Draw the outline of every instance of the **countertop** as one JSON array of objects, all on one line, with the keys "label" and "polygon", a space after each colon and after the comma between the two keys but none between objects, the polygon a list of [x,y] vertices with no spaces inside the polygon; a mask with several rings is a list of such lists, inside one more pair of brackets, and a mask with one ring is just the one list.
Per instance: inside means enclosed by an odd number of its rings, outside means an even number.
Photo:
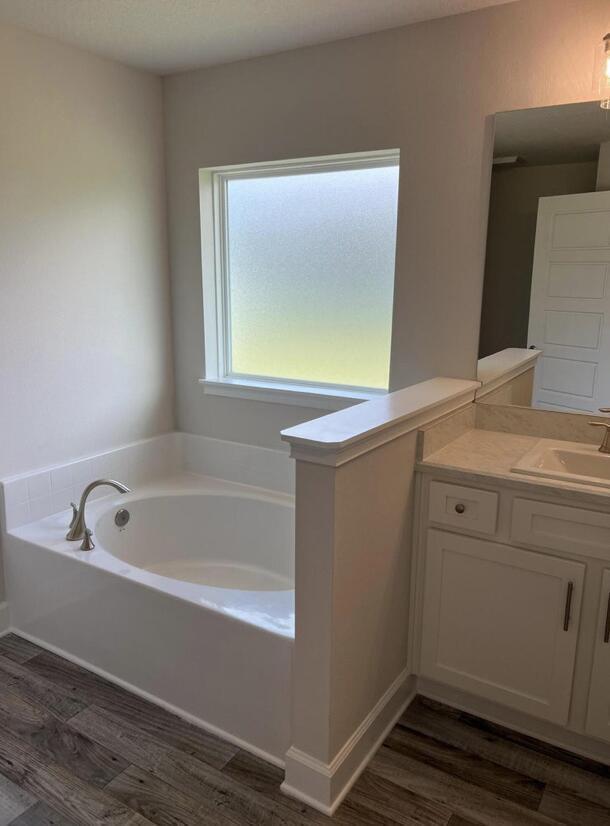
[{"label": "countertop", "polygon": [[610,487],[604,488],[513,473],[511,469],[523,456],[541,440],[537,437],[478,429],[471,429],[440,449],[418,462],[417,469],[422,472],[431,473],[440,471],[461,481],[482,484],[500,480],[508,487],[520,489],[537,496],[549,495],[606,510],[610,508]]}]

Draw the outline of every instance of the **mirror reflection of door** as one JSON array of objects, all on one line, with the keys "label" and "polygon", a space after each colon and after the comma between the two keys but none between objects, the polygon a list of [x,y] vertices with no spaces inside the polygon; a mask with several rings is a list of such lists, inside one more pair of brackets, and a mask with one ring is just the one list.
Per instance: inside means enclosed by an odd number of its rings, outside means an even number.
[{"label": "mirror reflection of door", "polygon": [[[596,412],[599,407],[610,407],[610,115],[595,102],[501,113],[496,116],[494,152],[479,349],[482,371],[492,355],[502,352],[511,357],[531,346],[541,350],[526,399],[535,407],[567,412]],[[509,403],[524,404],[514,396]]]},{"label": "mirror reflection of door", "polygon": [[610,285],[607,280],[610,267],[610,190],[588,193],[541,198],[539,204],[532,278],[529,318],[528,345],[542,350],[535,376],[533,406],[592,412],[610,405]]}]

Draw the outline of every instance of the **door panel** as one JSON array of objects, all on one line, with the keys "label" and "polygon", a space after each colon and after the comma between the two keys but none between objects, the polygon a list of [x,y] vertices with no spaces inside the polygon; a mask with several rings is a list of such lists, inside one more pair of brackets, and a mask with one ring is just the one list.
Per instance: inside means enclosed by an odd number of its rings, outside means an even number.
[{"label": "door panel", "polygon": [[[578,248],[580,249],[605,247],[610,245],[610,211],[601,211],[596,208],[601,201],[591,198],[587,203],[573,202],[577,211],[571,212],[560,211],[554,215],[552,239],[552,249]],[[574,198],[582,199],[586,195],[578,195]],[[558,196],[568,198],[573,196]],[[594,196],[598,193],[590,193]]]},{"label": "door panel", "polygon": [[610,402],[610,191],[540,198],[539,205],[531,289],[528,346],[535,346],[543,351],[536,371],[533,399],[535,407],[593,412]]},{"label": "door panel", "polygon": [[548,296],[556,298],[585,299],[604,298],[606,283],[606,265],[597,263],[589,264],[567,262],[569,263],[551,263],[549,267],[549,275]]},{"label": "door panel", "polygon": [[[427,546],[421,666],[422,674],[508,706],[560,724],[568,721],[584,573],[584,564],[440,531],[429,530]],[[571,590],[571,604],[567,626],[564,631],[566,604]]]},{"label": "door panel", "polygon": [[588,362],[552,357],[543,357],[540,368],[539,385],[540,391],[546,391],[550,393],[560,393],[584,397],[592,400],[595,388],[597,365]]}]

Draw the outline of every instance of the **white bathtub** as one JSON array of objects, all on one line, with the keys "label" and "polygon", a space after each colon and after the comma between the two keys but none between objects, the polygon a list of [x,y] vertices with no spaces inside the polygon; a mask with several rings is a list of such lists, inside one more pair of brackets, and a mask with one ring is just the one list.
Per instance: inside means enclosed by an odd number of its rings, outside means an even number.
[{"label": "white bathtub", "polygon": [[[115,495],[88,503],[86,517],[97,547],[92,552],[80,552],[78,543],[65,541],[68,511],[13,529],[6,535],[4,552],[12,627],[21,633],[278,763],[282,761],[289,744],[290,689],[294,615],[294,512],[292,496],[240,484],[186,474],[166,481],[142,486],[127,496]],[[130,512],[126,526],[118,527],[114,520],[119,508]]]},{"label": "white bathtub", "polygon": [[276,494],[246,491],[242,489],[152,494],[144,498],[130,497],[129,501],[119,500],[122,512],[130,515],[126,525],[117,527],[115,517],[119,509],[109,509],[98,518],[94,530],[98,544],[120,560],[134,567],[179,581],[234,592],[238,604],[242,599],[240,592],[291,592],[294,587],[294,555],[292,551],[294,531],[293,504]]}]

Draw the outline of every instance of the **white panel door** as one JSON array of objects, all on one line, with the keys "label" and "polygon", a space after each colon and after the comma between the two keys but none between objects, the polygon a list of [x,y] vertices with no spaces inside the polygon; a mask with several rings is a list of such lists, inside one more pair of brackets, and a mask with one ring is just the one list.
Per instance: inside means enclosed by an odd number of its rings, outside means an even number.
[{"label": "white panel door", "polygon": [[531,290],[528,344],[543,351],[536,368],[533,402],[535,406],[544,408],[595,412],[600,407],[610,405],[610,192],[589,193],[541,198],[539,204]]},{"label": "white panel door", "polygon": [[595,652],[591,680],[586,731],[592,736],[610,742],[610,570],[604,570],[602,581],[598,620],[596,631]]},{"label": "white panel door", "polygon": [[426,556],[421,669],[423,675],[544,719],[563,724],[568,721],[585,565],[579,563],[442,531],[429,530]]}]

